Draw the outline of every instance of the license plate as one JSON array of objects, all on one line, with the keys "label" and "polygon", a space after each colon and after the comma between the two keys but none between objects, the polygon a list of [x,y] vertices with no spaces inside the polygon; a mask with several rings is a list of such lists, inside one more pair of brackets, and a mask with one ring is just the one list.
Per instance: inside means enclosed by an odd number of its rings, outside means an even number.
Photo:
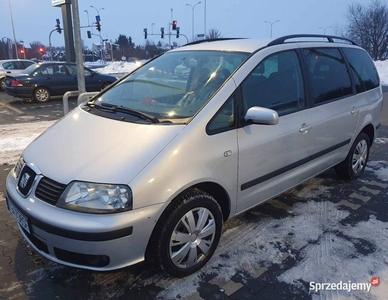
[{"label": "license plate", "polygon": [[28,218],[21,213],[9,200],[8,202],[8,206],[11,213],[13,214],[17,221],[20,226],[24,229],[30,234],[30,230],[29,225]]}]

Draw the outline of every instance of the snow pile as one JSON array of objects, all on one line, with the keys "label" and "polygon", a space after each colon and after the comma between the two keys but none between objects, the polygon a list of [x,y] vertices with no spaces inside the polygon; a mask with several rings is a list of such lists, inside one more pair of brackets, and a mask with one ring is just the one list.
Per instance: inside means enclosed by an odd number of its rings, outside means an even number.
[{"label": "snow pile", "polygon": [[127,62],[122,61],[118,62],[113,62],[106,66],[106,67],[99,69],[94,70],[98,72],[101,74],[111,74],[124,73],[128,73],[132,71],[142,65],[145,61]]},{"label": "snow pile", "polygon": [[375,65],[379,74],[382,84],[387,85],[388,85],[388,60],[384,60],[386,61],[375,61]]},{"label": "snow pile", "polygon": [[0,165],[6,163],[11,164],[15,164],[22,151],[26,148],[29,143],[30,143],[56,121],[41,121],[43,122],[22,123],[14,124],[0,125],[0,136],[2,137],[0,140]]}]

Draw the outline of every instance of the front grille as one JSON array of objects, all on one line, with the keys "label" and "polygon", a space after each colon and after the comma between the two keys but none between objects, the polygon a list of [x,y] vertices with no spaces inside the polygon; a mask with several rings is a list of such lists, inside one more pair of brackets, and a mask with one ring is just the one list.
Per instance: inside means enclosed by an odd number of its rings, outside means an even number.
[{"label": "front grille", "polygon": [[27,196],[29,193],[34,182],[36,175],[36,174],[31,168],[26,165],[25,164],[19,176],[18,185],[18,189],[20,193],[24,196]]},{"label": "front grille", "polygon": [[106,266],[110,263],[110,259],[109,256],[105,255],[97,255],[85,254],[74,252],[69,251],[54,247],[54,251],[57,258],[60,260],[70,263],[79,265],[95,267],[99,267],[101,268]]},{"label": "front grille", "polygon": [[35,196],[40,199],[50,204],[51,204],[55,205],[60,196],[66,187],[66,185],[64,184],[59,183],[46,177],[43,177],[39,182],[35,192]]}]

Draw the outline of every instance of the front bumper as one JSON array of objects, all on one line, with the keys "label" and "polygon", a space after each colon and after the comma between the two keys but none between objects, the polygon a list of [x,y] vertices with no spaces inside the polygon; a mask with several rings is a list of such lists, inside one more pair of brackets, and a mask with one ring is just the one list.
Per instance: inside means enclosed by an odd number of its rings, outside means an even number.
[{"label": "front bumper", "polygon": [[154,227],[166,204],[155,205],[127,212],[104,215],[80,213],[59,208],[35,198],[35,184],[27,197],[21,196],[17,189],[17,182],[12,171],[7,175],[6,186],[6,197],[8,208],[12,207],[13,214],[15,209],[27,218],[29,233],[18,218],[18,226],[23,236],[32,247],[44,257],[61,264],[74,267],[100,271],[112,270],[135,264],[144,260],[145,250]]}]

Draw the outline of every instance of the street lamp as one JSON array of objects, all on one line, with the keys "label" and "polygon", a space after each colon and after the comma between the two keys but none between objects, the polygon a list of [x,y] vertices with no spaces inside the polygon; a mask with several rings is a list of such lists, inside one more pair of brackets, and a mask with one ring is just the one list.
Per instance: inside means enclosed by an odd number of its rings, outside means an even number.
[{"label": "street lamp", "polygon": [[194,42],[194,12],[195,6],[201,3],[201,1],[200,1],[194,5],[188,4],[186,4],[186,5],[191,7],[192,9],[192,39]]},{"label": "street lamp", "polygon": [[265,21],[265,23],[269,23],[270,25],[270,38],[272,38],[272,30],[273,24],[280,21],[281,20],[277,20],[272,22],[268,21]]},{"label": "street lamp", "polygon": [[88,10],[84,10],[84,12],[86,12],[88,20],[88,26],[90,26],[89,15]]},{"label": "street lamp", "polygon": [[99,11],[102,10],[104,10],[104,8],[100,8],[98,9],[92,5],[90,5],[90,7],[96,9],[97,13],[97,15],[100,15]]},{"label": "street lamp", "polygon": [[11,5],[10,0],[9,1],[9,5],[11,20],[13,32],[14,42],[15,46],[16,58],[19,59],[18,51],[17,46],[17,44],[15,32],[13,19]]},{"label": "street lamp", "polygon": [[328,27],[319,27],[319,29],[323,29],[323,34],[325,35],[326,34],[326,30],[329,28],[331,28],[331,26],[326,26]]},{"label": "street lamp", "polygon": [[155,24],[156,23],[152,23],[151,26],[151,34],[153,34],[153,27]]},{"label": "street lamp", "polygon": [[206,9],[207,5],[206,4],[206,0],[204,0],[204,39],[206,39]]}]

